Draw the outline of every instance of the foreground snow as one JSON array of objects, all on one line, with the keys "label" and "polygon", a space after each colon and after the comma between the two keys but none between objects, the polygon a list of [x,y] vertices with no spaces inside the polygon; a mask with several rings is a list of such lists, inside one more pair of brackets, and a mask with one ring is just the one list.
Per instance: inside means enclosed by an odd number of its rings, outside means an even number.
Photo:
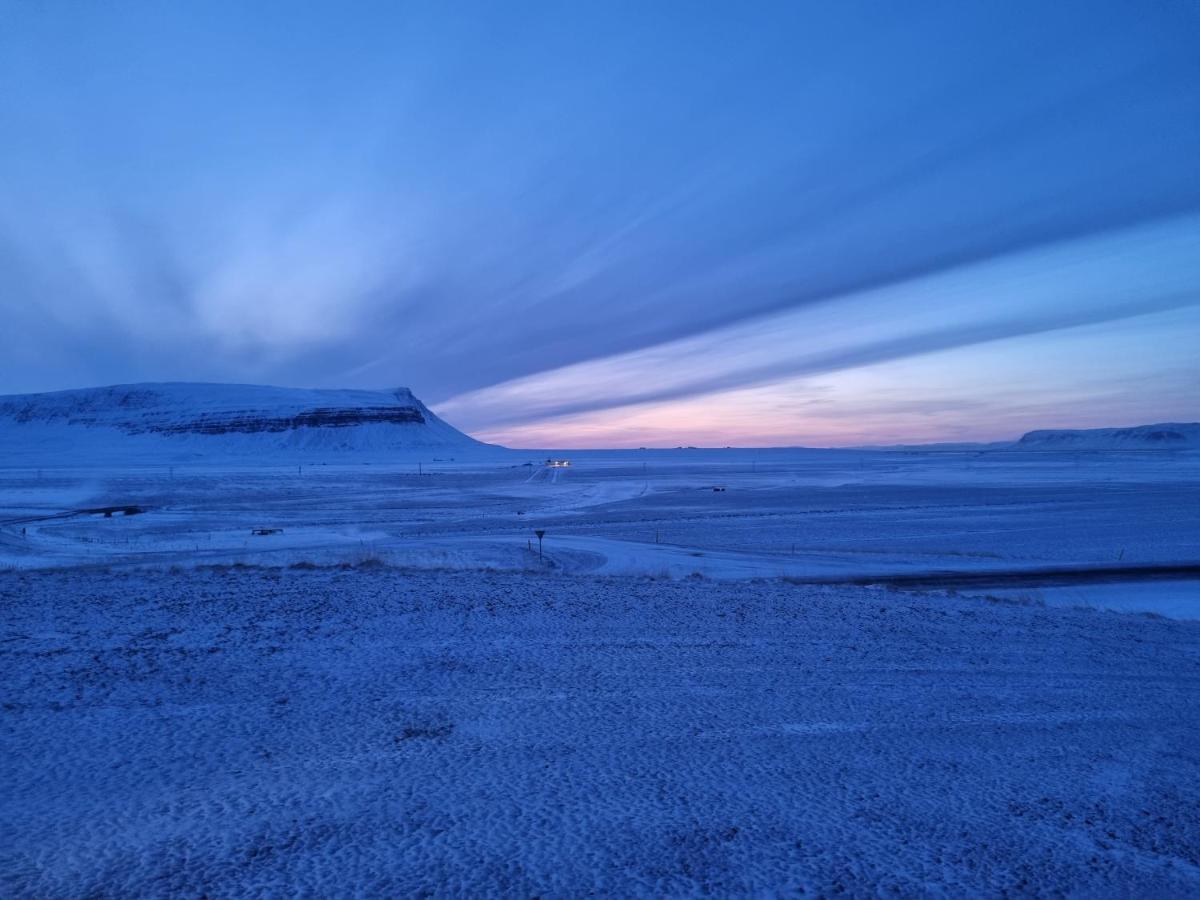
[{"label": "foreground snow", "polygon": [[0,754],[0,891],[9,896],[486,893],[513,895],[812,892],[1184,896],[1200,892],[1200,623],[865,589],[799,587],[776,581],[708,582],[473,572],[426,573],[362,567],[325,570],[202,569],[162,574],[94,571],[0,574],[3,743]]}]

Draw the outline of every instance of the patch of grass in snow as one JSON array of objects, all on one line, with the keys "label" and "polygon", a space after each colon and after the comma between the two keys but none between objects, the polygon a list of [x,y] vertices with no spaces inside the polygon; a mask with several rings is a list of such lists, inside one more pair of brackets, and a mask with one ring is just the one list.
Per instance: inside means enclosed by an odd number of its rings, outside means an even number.
[{"label": "patch of grass in snow", "polygon": [[405,726],[400,733],[393,738],[394,745],[399,746],[408,741],[417,740],[444,740],[453,734],[455,726],[450,722],[419,722]]},{"label": "patch of grass in snow", "polygon": [[1017,595],[1007,596],[1000,596],[989,594],[982,595],[981,599],[994,604],[1010,605],[1028,607],[1035,607],[1044,608],[1046,604],[1040,595],[1022,593]]}]

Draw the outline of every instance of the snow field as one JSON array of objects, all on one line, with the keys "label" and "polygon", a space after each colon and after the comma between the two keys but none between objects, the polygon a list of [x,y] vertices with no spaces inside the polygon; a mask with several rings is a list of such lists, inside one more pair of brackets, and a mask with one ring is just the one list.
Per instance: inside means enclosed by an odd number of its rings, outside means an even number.
[{"label": "snow field", "polygon": [[[37,569],[103,565],[166,567],[240,563],[269,565],[358,563],[368,558],[407,568],[519,571],[540,566],[563,572],[733,579],[868,580],[929,575],[929,587],[953,573],[996,573],[996,583],[982,592],[1010,592],[1014,575],[1048,569],[1117,570],[1114,583],[1083,581],[1076,585],[1016,584],[1019,594],[1054,604],[1083,604],[1192,617],[1200,615],[1200,453],[1032,452],[732,451],[575,452],[571,469],[543,468],[544,454],[509,452],[507,458],[286,464],[265,457],[258,466],[227,461],[175,466],[0,469],[0,568]],[[109,518],[84,510],[135,503],[143,513]],[[1153,567],[1176,567],[1175,580],[1129,581]],[[537,559],[535,529],[546,530],[545,559]]]},{"label": "snow field", "polygon": [[3,745],[0,749],[0,891],[8,896],[543,895],[741,894],[1186,896],[1200,894],[1200,623],[859,588],[819,588],[768,581],[723,582],[475,572],[426,573],[371,566],[346,569],[199,568],[171,573],[89,570],[0,574]]}]

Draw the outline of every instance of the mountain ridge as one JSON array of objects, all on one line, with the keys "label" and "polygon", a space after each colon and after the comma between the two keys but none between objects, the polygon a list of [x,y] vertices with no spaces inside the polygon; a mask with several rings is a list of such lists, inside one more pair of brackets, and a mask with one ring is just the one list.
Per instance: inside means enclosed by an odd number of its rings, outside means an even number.
[{"label": "mountain ridge", "polygon": [[1013,446],[1021,449],[1029,448],[1046,449],[1052,448],[1073,449],[1200,449],[1200,422],[1186,423],[1159,423],[1119,428],[1065,429],[1040,429],[1025,433]]},{"label": "mountain ridge", "polygon": [[442,421],[406,387],[384,391],[289,388],[256,385],[189,382],[127,384],[40,393],[0,396],[0,435],[2,444],[54,445],[65,440],[95,445],[133,439],[140,445],[166,448],[185,445],[196,451],[313,450],[397,450],[489,447]]},{"label": "mountain ridge", "polygon": [[1159,423],[1128,427],[1079,429],[1039,429],[1026,432],[1016,440],[986,442],[939,442],[920,444],[865,445],[857,448],[867,450],[920,450],[950,452],[1027,450],[1031,451],[1083,449],[1090,450],[1200,450],[1200,422],[1186,423]]}]

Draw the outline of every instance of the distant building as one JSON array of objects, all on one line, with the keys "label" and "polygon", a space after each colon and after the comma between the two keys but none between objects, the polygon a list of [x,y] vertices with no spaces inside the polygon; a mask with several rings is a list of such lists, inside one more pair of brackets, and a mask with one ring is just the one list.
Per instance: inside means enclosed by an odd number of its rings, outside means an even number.
[{"label": "distant building", "polygon": [[570,460],[566,459],[546,459],[546,467],[557,468],[563,468],[572,466]]}]

